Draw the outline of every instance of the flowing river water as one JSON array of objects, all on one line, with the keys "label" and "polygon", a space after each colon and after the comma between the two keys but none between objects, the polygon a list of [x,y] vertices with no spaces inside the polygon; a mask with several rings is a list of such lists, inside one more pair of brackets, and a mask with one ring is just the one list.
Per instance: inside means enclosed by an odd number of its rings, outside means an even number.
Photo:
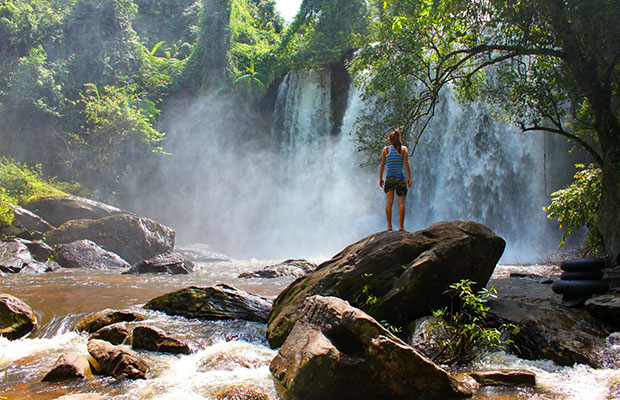
[{"label": "flowing river water", "polygon": [[[202,321],[168,316],[161,313],[141,310],[142,304],[159,295],[190,286],[206,286],[225,283],[272,299],[291,282],[293,278],[261,279],[242,279],[237,276],[242,272],[257,270],[273,262],[264,260],[235,260],[231,262],[200,263],[191,275],[121,275],[119,271],[80,270],[68,269],[37,275],[10,274],[0,279],[0,291],[12,294],[22,299],[34,309],[39,319],[38,329],[26,338],[14,341],[0,338],[0,398],[44,400],[70,393],[97,392],[106,399],[125,400],[167,400],[266,398],[270,400],[284,399],[268,367],[277,350],[270,349],[265,338],[266,324],[238,321]],[[143,351],[138,352],[150,365],[150,379],[119,382],[112,378],[94,376],[82,381],[63,383],[44,383],[40,381],[63,352],[74,351],[87,354],[87,335],[74,332],[72,328],[80,317],[106,308],[139,310],[147,314],[148,319],[139,323],[159,327],[191,342],[195,351],[190,355],[173,355]],[[537,374],[537,388],[486,388],[477,390],[473,399],[583,399],[600,400],[616,398],[620,381],[620,371],[613,369],[596,369],[583,365],[560,367],[549,361],[526,361],[509,354],[494,353],[467,369],[480,370],[499,368],[525,368]],[[532,273],[549,268],[540,266],[512,267],[499,265],[493,279],[505,278],[508,271],[523,270]]]}]

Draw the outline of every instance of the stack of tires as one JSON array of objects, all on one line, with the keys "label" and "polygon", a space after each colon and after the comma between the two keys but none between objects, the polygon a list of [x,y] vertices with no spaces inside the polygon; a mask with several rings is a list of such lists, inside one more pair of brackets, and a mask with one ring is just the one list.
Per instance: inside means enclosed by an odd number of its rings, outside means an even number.
[{"label": "stack of tires", "polygon": [[555,281],[552,286],[552,290],[556,293],[563,295],[563,305],[574,307],[582,304],[593,295],[606,293],[609,289],[608,284],[602,279],[604,274],[602,270],[605,266],[605,260],[601,258],[585,258],[581,259],[576,259],[566,260],[561,263],[561,268],[563,272],[559,281]]}]

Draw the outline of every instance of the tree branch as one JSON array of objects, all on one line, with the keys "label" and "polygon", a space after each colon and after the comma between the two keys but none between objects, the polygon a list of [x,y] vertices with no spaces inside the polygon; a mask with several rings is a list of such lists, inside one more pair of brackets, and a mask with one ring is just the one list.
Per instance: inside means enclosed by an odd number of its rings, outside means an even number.
[{"label": "tree branch", "polygon": [[545,127],[541,126],[537,126],[525,127],[525,125],[521,123],[521,129],[523,132],[536,131],[548,132],[560,135],[565,137],[571,140],[576,142],[590,154],[594,160],[599,166],[603,166],[603,160],[600,154],[590,145],[585,141],[577,136],[570,133],[562,129]]}]

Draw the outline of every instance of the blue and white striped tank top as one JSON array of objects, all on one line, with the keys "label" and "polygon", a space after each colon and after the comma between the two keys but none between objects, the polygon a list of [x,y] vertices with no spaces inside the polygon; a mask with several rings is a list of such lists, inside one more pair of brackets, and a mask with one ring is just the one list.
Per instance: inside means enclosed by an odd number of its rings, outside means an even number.
[{"label": "blue and white striped tank top", "polygon": [[386,176],[401,178],[405,178],[403,167],[404,163],[404,157],[398,153],[394,146],[390,145],[389,148],[389,152],[386,157]]}]

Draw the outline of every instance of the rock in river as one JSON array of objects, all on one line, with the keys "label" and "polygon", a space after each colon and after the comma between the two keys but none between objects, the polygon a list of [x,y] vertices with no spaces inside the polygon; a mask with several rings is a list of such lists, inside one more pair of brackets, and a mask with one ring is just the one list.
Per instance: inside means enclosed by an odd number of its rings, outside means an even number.
[{"label": "rock in river", "polygon": [[170,315],[177,315],[189,318],[194,318],[206,320],[233,319],[240,319],[259,322],[266,322],[271,308],[271,302],[263,297],[257,296],[224,284],[219,284],[215,286],[203,288],[191,287],[163,295],[148,302],[144,308],[163,312]]},{"label": "rock in river", "polygon": [[0,242],[0,272],[13,273],[37,273],[50,272],[61,268],[55,261],[47,261],[41,262],[34,257],[26,243],[33,243],[23,240],[12,240],[5,242]]},{"label": "rock in river", "polygon": [[95,220],[85,219],[68,221],[56,229],[45,234],[45,239],[48,244],[53,245],[63,244],[85,239],[91,240],[103,248],[117,254],[123,259],[131,264],[171,251],[174,247],[175,231],[170,228],[149,219],[128,214],[119,214]]},{"label": "rock in river", "polygon": [[37,324],[37,319],[32,309],[25,303],[19,299],[9,294],[1,293],[0,296],[0,336],[5,337],[11,340],[19,339],[34,330]]},{"label": "rock in river", "polygon": [[329,400],[350,399],[382,399],[386,400],[415,399],[448,399],[463,398],[471,395],[468,389],[435,364],[389,332],[371,317],[340,299],[333,297],[312,296],[306,299],[304,308],[298,320],[270,366],[270,370],[277,380],[297,398]]},{"label": "rock in river", "polygon": [[111,376],[119,380],[128,379],[146,379],[149,369],[145,361],[127,347],[123,345],[115,346],[103,340],[91,339],[87,345],[89,353],[96,361],[98,365],[97,372],[104,375]]},{"label": "rock in river", "polygon": [[178,354],[190,354],[191,350],[189,345],[158,328],[146,326],[138,326],[134,328],[133,333],[132,347],[137,350],[139,349],[160,352]]},{"label": "rock in river", "polygon": [[104,310],[88,315],[78,320],[74,327],[74,330],[79,331],[85,331],[91,333],[97,332],[97,331],[106,326],[122,322],[128,322],[144,320],[145,318],[141,315],[135,312],[126,310],[120,310],[104,309]]},{"label": "rock in river", "polygon": [[56,382],[75,379],[83,379],[90,375],[92,376],[89,362],[87,358],[81,354],[76,352],[69,352],[61,355],[53,367],[44,377],[41,381],[50,382]]},{"label": "rock in river", "polygon": [[371,297],[377,301],[368,312],[378,320],[384,320],[393,325],[403,325],[444,305],[448,300],[444,293],[448,286],[463,279],[470,279],[483,287],[489,279],[505,247],[505,242],[483,225],[473,222],[439,222],[424,230],[416,232],[385,231],[371,235],[349,246],[331,259],[318,266],[317,270],[296,280],[276,298],[269,318],[267,334],[270,343],[274,348],[281,345],[299,316],[305,298],[316,294],[341,298],[361,309]]},{"label": "rock in river", "polygon": [[60,245],[55,256],[56,261],[64,268],[104,269],[130,268],[129,264],[119,256],[102,248],[95,243],[89,240],[79,240],[66,244]]},{"label": "rock in river", "polygon": [[151,259],[144,261],[140,261],[132,265],[130,269],[122,273],[124,274],[158,273],[175,274],[188,274],[194,271],[194,263],[187,260],[180,253],[174,252],[168,252],[170,253],[161,254],[151,258]]},{"label": "rock in river", "polygon": [[86,219],[97,219],[112,215],[121,214],[125,212],[112,206],[99,202],[81,197],[71,196],[66,197],[50,197],[40,198],[29,203],[25,207],[54,226],[57,227],[66,222],[71,220]]},{"label": "rock in river", "polygon": [[260,270],[251,272],[245,272],[239,275],[239,278],[275,278],[288,276],[297,277],[302,276],[313,271],[317,268],[317,265],[306,260],[300,259],[290,259],[280,263],[266,266],[266,267]]}]

